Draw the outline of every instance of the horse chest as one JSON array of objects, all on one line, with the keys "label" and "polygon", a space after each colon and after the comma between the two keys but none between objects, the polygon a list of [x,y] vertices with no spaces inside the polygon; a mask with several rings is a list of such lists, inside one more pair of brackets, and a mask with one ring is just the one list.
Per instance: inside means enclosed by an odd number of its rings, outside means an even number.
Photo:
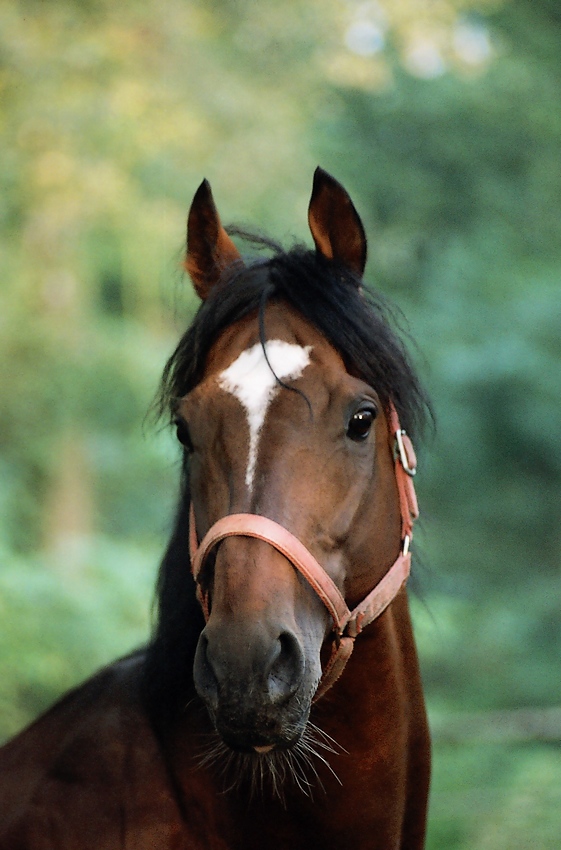
[{"label": "horse chest", "polygon": [[[340,743],[340,752],[328,755],[331,768],[319,763],[305,793],[292,782],[285,783],[281,796],[276,798],[269,787],[252,792],[244,784],[225,793],[226,786],[236,777],[222,773],[218,762],[212,769],[193,770],[195,754],[189,743],[194,738],[203,739],[211,731],[199,714],[185,720],[191,732],[183,752],[177,743],[166,748],[184,794],[183,811],[190,834],[186,847],[196,850],[307,850],[311,847],[333,850],[350,847],[354,850],[408,850],[422,847],[422,837],[404,843],[410,806],[412,767],[422,765],[426,774],[427,751],[423,738],[423,717],[409,719],[404,708],[400,673],[405,663],[399,652],[394,654],[394,664],[377,663],[365,641],[363,653],[359,649],[352,663],[369,671],[363,685],[370,683],[369,709],[360,706],[349,682],[354,681],[362,688],[361,678],[353,677],[352,667],[348,679],[323,703],[319,702],[311,718],[329,735]],[[391,621],[379,625],[374,646],[384,639],[384,632],[392,632]]]}]

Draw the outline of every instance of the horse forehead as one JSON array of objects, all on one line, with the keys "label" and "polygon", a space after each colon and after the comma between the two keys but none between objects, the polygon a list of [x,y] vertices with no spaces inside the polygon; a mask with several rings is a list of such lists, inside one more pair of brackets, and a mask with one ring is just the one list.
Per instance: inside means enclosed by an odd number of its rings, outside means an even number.
[{"label": "horse forehead", "polygon": [[329,391],[349,378],[344,362],[340,354],[315,326],[283,304],[272,304],[267,308],[266,319],[267,340],[261,340],[258,322],[254,319],[241,321],[225,329],[208,352],[205,373],[201,382],[188,396],[190,403],[219,404],[225,389],[231,398],[236,398],[247,413],[248,405],[254,408],[261,405],[258,401],[270,402],[280,388],[279,379],[285,384],[300,378],[306,386],[306,394],[314,396],[322,386]]},{"label": "horse forehead", "polygon": [[260,342],[266,346],[273,340],[278,340],[304,347],[311,345],[315,353],[321,349],[330,349],[335,353],[327,339],[315,325],[284,303],[272,303],[266,307],[262,324],[257,315],[252,314],[237,321],[227,327],[214,339],[207,356],[206,377],[214,373],[222,371],[236,359],[240,353]]},{"label": "horse forehead", "polygon": [[214,387],[229,392],[238,399],[246,410],[267,405],[276,396],[282,385],[302,378],[307,393],[324,386],[329,392],[350,377],[338,352],[321,336],[315,335],[304,340],[276,338],[251,343],[239,353],[233,355],[227,366],[214,374],[212,380]]},{"label": "horse forehead", "polygon": [[241,352],[230,365],[219,374],[217,380],[220,388],[235,395],[247,409],[266,402],[277,387],[279,380],[294,380],[300,377],[310,362],[311,345],[301,345],[274,338],[264,344],[257,343]]}]

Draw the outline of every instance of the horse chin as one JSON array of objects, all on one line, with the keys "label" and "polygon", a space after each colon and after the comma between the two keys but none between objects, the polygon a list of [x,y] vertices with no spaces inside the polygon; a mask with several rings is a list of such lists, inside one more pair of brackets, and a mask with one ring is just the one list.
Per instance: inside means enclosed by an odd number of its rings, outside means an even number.
[{"label": "horse chin", "polygon": [[307,706],[303,711],[301,701],[294,700],[294,706],[286,707],[284,711],[265,711],[257,709],[241,715],[236,712],[210,711],[215,730],[226,747],[234,752],[264,755],[274,751],[287,751],[298,745],[305,731],[308,722],[310,710],[310,700],[306,700]]},{"label": "horse chin", "polygon": [[225,723],[219,712],[215,715],[208,709],[214,728],[214,732],[204,749],[200,752],[199,763],[201,767],[211,769],[221,783],[223,793],[241,794],[246,799],[258,798],[265,799],[277,798],[285,807],[289,796],[301,794],[313,800],[316,791],[325,793],[325,787],[319,772],[331,774],[335,781],[341,783],[330,760],[346,750],[309,719],[311,696],[307,701],[307,709],[294,718],[283,724],[281,733],[273,735],[254,724],[248,724],[242,727]]},{"label": "horse chin", "polygon": [[299,721],[274,739],[254,729],[233,729],[224,726],[214,720],[214,734],[200,755],[199,766],[211,769],[221,782],[223,793],[241,794],[246,799],[278,799],[283,806],[287,805],[288,794],[295,793],[313,799],[315,790],[326,792],[319,771],[320,767],[332,774],[339,782],[336,772],[327,759],[327,753],[337,754],[344,751],[336,742],[310,721],[308,708]]},{"label": "horse chin", "polygon": [[217,727],[217,731],[225,745],[230,749],[237,752],[254,753],[261,755],[274,751],[289,750],[298,745],[306,727],[307,719],[295,730],[291,730],[283,735],[267,736],[247,730],[232,730]]}]

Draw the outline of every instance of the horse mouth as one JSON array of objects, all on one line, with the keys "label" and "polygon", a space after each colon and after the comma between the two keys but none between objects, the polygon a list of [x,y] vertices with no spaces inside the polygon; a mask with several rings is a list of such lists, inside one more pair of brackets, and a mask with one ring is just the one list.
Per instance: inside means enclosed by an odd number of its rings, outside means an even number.
[{"label": "horse mouth", "polygon": [[304,724],[302,731],[289,742],[267,743],[257,743],[231,746],[226,739],[216,728],[212,740],[200,754],[199,763],[201,767],[210,768],[221,779],[223,793],[238,792],[249,798],[277,798],[285,807],[289,789],[312,799],[317,788],[325,794],[325,787],[322,776],[330,775],[340,784],[340,780],[331,763],[333,757],[347,751],[308,719]]},{"label": "horse mouth", "polygon": [[274,751],[289,750],[296,746],[304,733],[308,719],[309,711],[305,711],[297,720],[286,721],[281,717],[260,716],[256,718],[247,718],[238,720],[226,719],[219,715],[213,717],[214,727],[223,742],[230,750],[242,753],[256,753],[262,756]]}]

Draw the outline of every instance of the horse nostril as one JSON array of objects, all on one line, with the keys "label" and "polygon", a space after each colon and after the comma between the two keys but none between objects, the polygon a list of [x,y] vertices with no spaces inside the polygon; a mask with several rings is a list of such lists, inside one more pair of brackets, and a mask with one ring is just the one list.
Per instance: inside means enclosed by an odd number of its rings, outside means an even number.
[{"label": "horse nostril", "polygon": [[203,699],[215,710],[218,703],[218,681],[211,663],[208,657],[208,639],[203,630],[199,638],[196,650],[193,670],[195,687],[199,696]]},{"label": "horse nostril", "polygon": [[269,668],[267,682],[270,699],[272,703],[278,703],[288,700],[296,691],[301,681],[304,671],[304,655],[296,636],[290,632],[282,632],[276,642],[272,660]]}]

